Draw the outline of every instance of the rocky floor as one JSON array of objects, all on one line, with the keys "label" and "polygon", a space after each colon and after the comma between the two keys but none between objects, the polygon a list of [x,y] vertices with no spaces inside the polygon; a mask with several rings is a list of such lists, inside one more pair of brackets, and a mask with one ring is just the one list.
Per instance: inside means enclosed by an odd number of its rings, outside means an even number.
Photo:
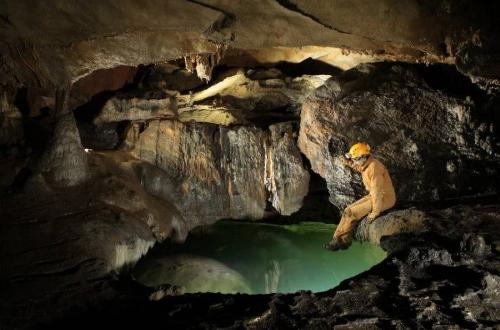
[{"label": "rocky floor", "polygon": [[[57,321],[57,325],[84,321],[85,326],[96,324],[101,317],[110,324],[124,326],[154,324],[183,328],[279,329],[288,328],[315,329],[372,328],[386,329],[423,328],[447,329],[480,328],[497,328],[500,323],[500,266],[498,229],[500,224],[500,208],[496,205],[471,207],[459,207],[424,213],[420,221],[424,229],[419,235],[412,232],[396,234],[382,239],[382,245],[391,253],[387,259],[370,270],[344,282],[334,289],[320,293],[301,292],[285,295],[280,294],[255,296],[203,294],[168,297],[156,302],[147,302],[145,294],[137,294],[133,300],[126,298],[117,304],[110,304],[102,310]],[[400,224],[414,221],[418,210],[401,210],[387,215],[374,222]]]},{"label": "rocky floor", "polygon": [[[494,328],[500,326],[500,208],[497,203],[488,205],[460,206],[439,210],[402,209],[391,212],[381,217],[371,224],[361,222],[357,232],[358,238],[378,242],[389,252],[388,258],[368,271],[342,282],[338,287],[322,293],[300,292],[293,294],[251,295],[189,294],[178,296],[167,296],[157,301],[150,301],[149,296],[155,289],[144,288],[129,279],[126,272],[116,277],[109,275],[91,279],[85,271],[92,265],[97,268],[97,263],[90,258],[91,249],[80,251],[81,264],[75,268],[66,268],[54,273],[49,272],[6,278],[2,279],[3,305],[1,318],[3,326],[16,328],[32,325],[51,327],[69,326],[83,328],[102,326],[130,328],[160,325],[171,328],[200,328],[205,329],[224,328],[239,329],[300,328],[311,329],[374,328],[435,328],[439,329]],[[15,308],[5,309],[7,291],[19,298]],[[15,291],[35,281],[45,296],[37,292]],[[70,223],[59,222],[60,232],[68,232],[74,226]],[[20,251],[16,257],[20,264],[30,251]],[[65,244],[56,240],[51,245]],[[38,296],[39,302],[29,297]],[[49,293],[49,287],[58,288]],[[15,231],[10,230],[9,235],[15,235]]]}]

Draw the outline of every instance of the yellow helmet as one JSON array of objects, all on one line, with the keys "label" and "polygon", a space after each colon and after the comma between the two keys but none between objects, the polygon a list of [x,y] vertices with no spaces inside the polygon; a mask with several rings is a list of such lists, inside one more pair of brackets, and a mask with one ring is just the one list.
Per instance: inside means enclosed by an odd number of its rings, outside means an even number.
[{"label": "yellow helmet", "polygon": [[370,155],[371,148],[370,147],[368,144],[360,142],[361,143],[357,143],[352,146],[349,151],[348,154],[351,158],[356,158],[361,157],[366,155]]}]

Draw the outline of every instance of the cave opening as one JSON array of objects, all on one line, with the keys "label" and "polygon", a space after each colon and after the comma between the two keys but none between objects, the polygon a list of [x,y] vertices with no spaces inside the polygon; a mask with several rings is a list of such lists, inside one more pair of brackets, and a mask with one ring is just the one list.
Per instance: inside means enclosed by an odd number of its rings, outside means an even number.
[{"label": "cave opening", "polygon": [[330,238],[335,225],[316,222],[303,222],[287,225],[230,221],[224,220],[212,225],[198,227],[191,231],[185,243],[180,245],[167,242],[158,245],[140,261],[131,271],[133,278],[140,283],[153,288],[168,285],[172,286],[174,291],[181,293],[190,293],[209,292],[231,294],[237,293],[254,294],[289,293],[305,290],[320,292],[336,287],[340,282],[367,270],[382,261],[386,256],[386,252],[378,246],[367,242],[356,242],[346,250],[333,253],[322,248],[322,243]]}]

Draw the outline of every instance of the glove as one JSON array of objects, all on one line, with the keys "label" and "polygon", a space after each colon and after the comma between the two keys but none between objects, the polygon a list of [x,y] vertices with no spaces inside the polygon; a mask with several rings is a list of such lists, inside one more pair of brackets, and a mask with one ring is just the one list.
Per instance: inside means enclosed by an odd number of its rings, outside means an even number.
[{"label": "glove", "polygon": [[370,213],[367,217],[367,218],[369,222],[370,223],[371,223],[380,215],[377,213],[372,213],[374,212]]},{"label": "glove", "polygon": [[352,159],[348,158],[344,155],[342,155],[338,157],[341,163],[344,163],[342,164],[349,165],[353,163]]}]

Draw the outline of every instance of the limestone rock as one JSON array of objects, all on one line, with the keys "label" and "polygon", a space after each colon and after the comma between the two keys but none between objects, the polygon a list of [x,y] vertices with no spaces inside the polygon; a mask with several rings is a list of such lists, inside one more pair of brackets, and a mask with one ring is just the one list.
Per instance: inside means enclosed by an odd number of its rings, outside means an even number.
[{"label": "limestone rock", "polygon": [[271,202],[274,208],[282,215],[290,215],[296,212],[301,208],[303,200],[309,190],[310,175],[303,165],[302,157],[296,145],[294,136],[294,132],[290,123],[284,123],[269,126],[271,142],[266,158],[267,162],[267,181]]},{"label": "limestone rock", "polygon": [[219,62],[221,53],[218,51],[214,54],[202,54],[192,55],[184,57],[186,69],[190,72],[195,72],[199,79],[207,82],[211,80],[213,70]]},{"label": "limestone rock", "polygon": [[386,165],[393,179],[399,201],[433,200],[477,194],[496,193],[499,183],[494,178],[499,171],[500,147],[498,140],[489,133],[498,130],[493,115],[482,107],[482,101],[463,96],[451,96],[438,89],[431,88],[416,69],[394,64],[377,64],[360,66],[331,79],[303,104],[298,146],[311,162],[313,170],[327,180],[331,203],[342,207],[364,194],[358,175],[343,166],[338,158],[355,142],[364,141],[371,145],[375,155]]},{"label": "limestone rock", "polygon": [[205,83],[195,74],[170,63],[160,63],[149,66],[141,81],[143,85],[151,89],[173,90],[174,91],[184,92],[195,89],[202,86]]},{"label": "limestone rock", "polygon": [[106,152],[91,152],[90,155],[94,167],[98,167],[99,170],[97,178],[94,177],[92,181],[96,181],[93,194],[95,200],[99,203],[104,203],[106,206],[120,209],[123,213],[133,214],[137,221],[145,223],[158,241],[162,241],[169,237],[174,241],[184,241],[190,228],[179,213],[175,206],[148,193],[144,189],[141,184],[141,178],[136,171],[138,160],[127,153],[119,151],[108,151]]},{"label": "limestone rock", "polygon": [[227,126],[235,124],[241,124],[245,122],[243,114],[239,111],[235,111],[226,107],[221,106],[205,105],[194,105],[179,109],[178,114],[178,120],[183,123],[192,122],[198,122],[215,124],[220,125]]},{"label": "limestone rock", "polygon": [[367,219],[363,219],[358,225],[356,231],[356,238],[363,241],[369,241],[376,244],[380,244],[382,236],[396,236],[400,234],[407,233],[414,235],[421,233],[430,229],[426,225],[426,221],[425,212],[415,209],[407,209],[403,210],[391,211],[379,217],[370,223]]},{"label": "limestone rock", "polygon": [[[2,38],[1,53],[14,62],[4,66],[5,78],[16,75],[19,81],[36,81],[33,74],[46,84],[77,80],[95,70],[123,65],[135,66],[146,63],[155,63],[200,54],[211,56],[217,54],[222,45],[244,50],[262,49],[274,47],[297,47],[313,45],[338,48],[340,52],[346,50],[390,60],[453,63],[462,57],[460,50],[464,44],[471,43],[478,49],[472,60],[467,60],[467,51],[463,56],[466,62],[473,62],[475,75],[488,76],[488,66],[481,63],[498,62],[497,26],[494,14],[498,11],[498,3],[483,1],[479,5],[465,1],[451,4],[447,1],[425,2],[415,0],[399,3],[387,0],[372,2],[361,0],[351,0],[346,2],[272,1],[261,1],[257,7],[254,3],[218,1],[200,2],[172,2],[152,1],[139,5],[132,0],[122,1],[110,0],[82,4],[74,3],[70,5],[53,2],[42,8],[33,5],[32,1],[11,1],[3,2],[0,9],[7,22],[1,32]],[[89,13],[85,18],[81,18],[81,12]],[[268,31],[282,31],[273,34]],[[203,64],[203,68],[212,66]]]},{"label": "limestone rock", "polygon": [[[27,303],[32,313],[31,317],[43,319],[52,313],[45,312],[48,302],[57,300],[60,308],[52,310],[54,317],[70,306],[78,305],[92,288],[101,288],[94,292],[95,297],[109,294],[106,288],[110,273],[119,272],[137,262],[155,243],[157,239],[148,225],[146,218],[148,214],[120,209],[119,205],[107,205],[98,200],[96,184],[71,187],[65,187],[63,191],[40,194],[35,193],[19,194],[3,200],[0,215],[2,226],[0,233],[3,248],[0,253],[2,262],[0,302],[2,312],[11,316],[1,315],[2,325],[6,326],[22,314],[16,314],[16,308]],[[30,322],[25,318],[22,322]],[[107,181],[103,180],[97,186]],[[129,196],[125,196],[127,202]]]},{"label": "limestone rock", "polygon": [[137,93],[122,93],[111,98],[106,102],[93,121],[94,125],[99,126],[93,131],[100,131],[103,124],[124,121],[144,121],[154,119],[166,119],[175,118],[182,122],[203,122],[227,126],[237,124],[247,124],[256,122],[273,123],[278,118],[284,121],[288,118],[296,117],[299,104],[311,93],[328,79],[330,75],[304,75],[296,77],[285,77],[273,75],[266,75],[266,70],[253,71],[246,74],[241,70],[229,70],[222,73],[214,83],[194,93],[179,93],[188,91],[182,82],[177,82],[178,86],[169,85],[180,89],[176,90],[167,90],[158,87],[159,83],[157,79],[173,79],[173,74],[184,70],[178,70],[171,74],[164,72],[164,68],[155,66],[150,68],[141,83],[150,87],[143,94]]},{"label": "limestone rock", "polygon": [[152,119],[171,118],[175,116],[175,101],[170,97],[158,99],[127,98],[114,97],[106,102],[98,116],[94,119],[94,123],[98,125],[103,123],[116,122],[128,120],[142,121]]},{"label": "limestone rock", "polygon": [[24,137],[24,133],[22,119],[22,114],[13,103],[9,101],[7,93],[3,92],[0,96],[0,145],[6,146],[18,144],[22,141]]},{"label": "limestone rock", "polygon": [[288,215],[299,209],[308,190],[309,175],[303,165],[299,152],[294,143],[292,127],[289,123],[271,127],[270,131],[242,126],[231,128],[199,123],[184,124],[176,121],[153,121],[140,135],[132,154],[136,157],[159,168],[139,164],[137,170],[147,190],[176,205],[189,224],[211,223],[218,219],[228,218],[241,219],[262,219],[265,215],[268,197],[278,211]]},{"label": "limestone rock", "polygon": [[[229,205],[224,178],[220,168],[221,164],[221,146],[218,128],[212,125],[194,124],[187,125],[174,121],[152,121],[140,135],[139,139],[131,153],[136,157],[156,167],[140,166],[137,170],[143,184],[147,190],[164,199],[177,204],[179,209],[185,218],[196,223],[226,216]],[[242,216],[252,216],[246,208],[240,212]],[[208,219],[198,219],[200,215],[205,215]],[[264,199],[263,195],[260,200]]]},{"label": "limestone rock", "polygon": [[73,113],[62,114],[58,119],[55,126],[52,139],[40,162],[39,169],[37,169],[43,176],[49,185],[56,187],[74,186],[82,183],[88,178],[89,172],[87,159],[87,155],[82,146],[79,133]]},{"label": "limestone rock", "polygon": [[255,128],[239,127],[233,130],[227,130],[221,134],[222,139],[221,149],[222,153],[221,162],[224,175],[227,181],[226,186],[227,192],[229,199],[230,218],[242,218],[241,214],[249,214],[251,219],[255,220],[263,218],[266,207],[267,193],[265,186],[266,179],[265,164],[265,147],[267,135],[266,132]]},{"label": "limestone rock", "polygon": [[0,92],[0,177],[0,187],[4,186],[8,186],[13,182],[15,177],[19,172],[25,162],[23,158],[26,156],[24,131],[22,114],[12,102],[9,97],[7,92]]},{"label": "limestone rock", "polygon": [[[170,238],[174,241],[185,240],[188,228],[174,206],[147,193],[141,185],[133,165],[138,161],[126,153],[117,151],[98,153],[94,152],[88,153],[89,177],[79,185],[67,186],[52,186],[41,194],[38,190],[27,189],[22,193],[14,193],[3,197],[0,212],[0,231],[2,271],[0,275],[0,317],[2,327],[18,317],[22,319],[23,312],[16,314],[19,306],[28,304],[33,317],[42,319],[54,316],[86,300],[85,296],[91,291],[95,290],[91,296],[106,299],[113,290],[108,285],[113,274],[122,273],[133,265],[157,242]],[[48,300],[57,302],[59,307],[51,313],[44,312]]]},{"label": "limestone rock", "polygon": [[251,71],[247,73],[240,70],[226,72],[220,80],[207,88],[190,96],[181,96],[178,102],[181,110],[184,104],[192,105],[208,99],[216,97],[217,102],[231,105],[232,108],[241,109],[249,111],[260,109],[261,110],[271,110],[277,108],[298,104],[307,96],[324,83],[331,76],[327,75],[304,75],[297,77],[266,77],[262,71],[259,78],[258,72]]},{"label": "limestone rock", "polygon": [[137,67],[129,66],[118,66],[108,69],[103,69],[97,70],[79,80],[74,84],[72,86],[70,96],[71,108],[75,108],[91,100],[95,95],[118,90],[127,85],[132,83],[137,73],[138,69]]}]

